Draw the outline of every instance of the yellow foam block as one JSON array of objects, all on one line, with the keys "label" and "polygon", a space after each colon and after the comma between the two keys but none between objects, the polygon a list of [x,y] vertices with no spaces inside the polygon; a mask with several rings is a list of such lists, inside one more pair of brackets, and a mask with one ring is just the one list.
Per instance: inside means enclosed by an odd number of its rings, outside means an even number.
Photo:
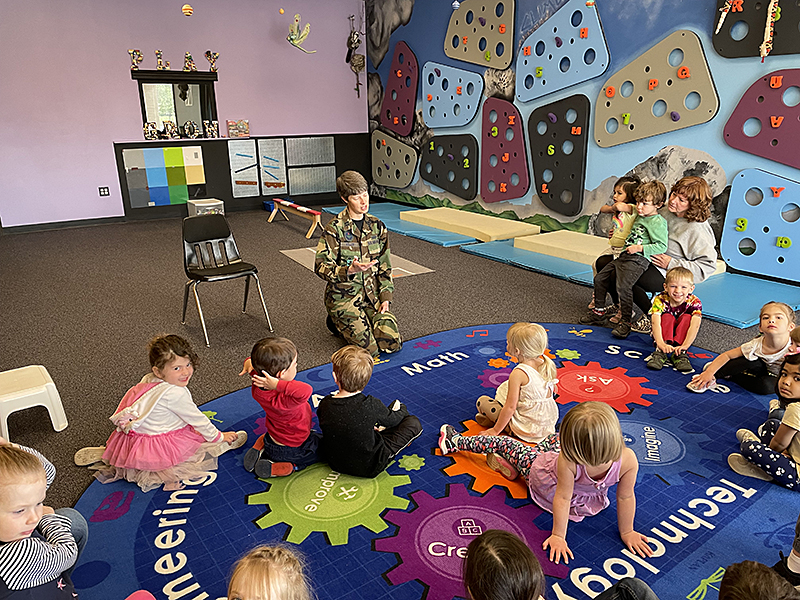
[{"label": "yellow foam block", "polygon": [[609,247],[608,239],[583,233],[562,230],[531,236],[514,238],[514,247],[517,248],[564,259],[588,265],[593,264],[597,257]]},{"label": "yellow foam block", "polygon": [[532,236],[540,232],[540,227],[520,221],[512,220],[445,207],[400,212],[400,219],[409,222],[476,238],[484,242],[514,238],[521,236]]}]

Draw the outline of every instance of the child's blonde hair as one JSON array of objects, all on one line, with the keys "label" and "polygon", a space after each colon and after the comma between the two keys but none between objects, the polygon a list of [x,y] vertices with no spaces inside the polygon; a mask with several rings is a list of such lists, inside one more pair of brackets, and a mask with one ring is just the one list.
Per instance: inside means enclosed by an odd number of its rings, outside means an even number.
[{"label": "child's blonde hair", "polygon": [[657,180],[641,183],[634,191],[634,198],[638,201],[650,201],[654,206],[659,207],[663,206],[666,200],[666,189],[663,183]]},{"label": "child's blonde hair", "polygon": [[690,270],[683,267],[675,267],[668,270],[665,276],[665,283],[669,284],[676,281],[687,281],[693,285],[694,283],[693,274]]},{"label": "child's blonde hair", "polygon": [[262,545],[251,550],[234,565],[228,588],[228,600],[311,600],[311,594],[302,557],[289,548],[279,545],[272,546]]},{"label": "child's blonde hair", "polygon": [[349,345],[340,349],[332,355],[331,360],[334,374],[339,385],[345,392],[357,392],[363,390],[371,378],[374,362],[370,353],[364,348],[353,345]]},{"label": "child's blonde hair", "polygon": [[552,360],[545,354],[548,344],[548,338],[546,330],[540,325],[535,323],[518,322],[509,327],[507,334],[507,340],[511,349],[520,353],[520,359],[529,360],[542,356],[543,362],[538,370],[544,379],[549,381],[556,378],[556,367]]},{"label": "child's blonde hair", "polygon": [[576,464],[596,466],[619,459],[625,446],[619,420],[613,409],[605,403],[592,401],[579,404],[568,411],[562,421],[560,432],[561,451],[564,457]]},{"label": "child's blonde hair", "polygon": [[795,319],[794,310],[787,304],[782,302],[776,301],[769,301],[762,306],[760,310],[759,317],[763,316],[768,306],[774,305],[782,311],[787,317],[790,323],[795,323]]},{"label": "child's blonde hair", "polygon": [[0,495],[4,495],[7,486],[23,482],[28,482],[34,479],[46,479],[45,470],[40,460],[35,456],[10,444],[5,444],[0,447]]}]

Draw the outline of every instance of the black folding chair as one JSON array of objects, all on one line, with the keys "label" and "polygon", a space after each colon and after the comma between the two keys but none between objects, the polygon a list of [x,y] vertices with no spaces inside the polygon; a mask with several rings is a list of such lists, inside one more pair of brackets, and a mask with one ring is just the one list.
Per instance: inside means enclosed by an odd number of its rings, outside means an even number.
[{"label": "black folding chair", "polygon": [[186,314],[190,287],[192,288],[205,339],[206,346],[210,346],[207,330],[196,287],[202,282],[214,282],[246,277],[244,300],[242,312],[246,312],[250,280],[251,275],[255,280],[270,332],[273,330],[257,274],[257,269],[254,265],[242,261],[225,216],[219,213],[186,217],[183,222],[183,237],[185,273],[189,280],[185,287],[183,307],[182,324],[186,324]]}]

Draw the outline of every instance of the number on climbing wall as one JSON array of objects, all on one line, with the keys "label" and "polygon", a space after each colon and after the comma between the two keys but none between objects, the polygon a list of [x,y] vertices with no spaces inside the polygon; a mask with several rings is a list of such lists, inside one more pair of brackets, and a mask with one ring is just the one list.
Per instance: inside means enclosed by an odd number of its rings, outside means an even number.
[{"label": "number on climbing wall", "polygon": [[463,168],[468,169],[469,167],[469,160],[468,158],[464,158],[463,161]]},{"label": "number on climbing wall", "polygon": [[491,136],[493,137],[497,137],[498,133],[498,128],[495,126],[494,125],[491,129]]},{"label": "number on climbing wall", "polygon": [[434,143],[432,140],[430,143],[430,151],[434,151],[435,147]]},{"label": "number on climbing wall", "polygon": [[739,232],[743,232],[747,230],[748,220],[745,218],[737,218],[736,221],[736,225],[735,230]]},{"label": "number on climbing wall", "polygon": [[776,245],[781,248],[787,248],[791,247],[792,243],[791,239],[787,237],[778,237],[777,240]]}]

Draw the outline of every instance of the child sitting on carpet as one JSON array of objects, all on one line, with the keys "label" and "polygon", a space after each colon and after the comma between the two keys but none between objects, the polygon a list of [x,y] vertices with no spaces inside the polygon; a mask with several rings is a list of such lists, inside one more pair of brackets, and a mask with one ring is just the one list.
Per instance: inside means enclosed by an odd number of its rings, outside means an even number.
[{"label": "child sitting on carpet", "polygon": [[[540,600],[544,599],[546,582],[540,562],[528,546],[518,537],[512,533],[502,530],[487,530],[469,543],[463,566],[463,581],[469,597],[473,600]],[[654,592],[641,580],[634,578],[623,578],[605,591],[595,596],[595,600],[659,600]]]},{"label": "child sitting on carpet", "polygon": [[310,588],[303,559],[298,553],[287,547],[279,545],[271,546],[263,545],[254,548],[236,562],[229,582],[227,600],[311,600],[313,596]]},{"label": "child sitting on carpet", "polygon": [[70,577],[79,556],[85,545],[88,533],[86,520],[73,508],[53,509],[43,505],[47,489],[55,477],[55,467],[35,450],[11,444],[0,437],[0,597],[10,599],[60,598],[72,600],[77,597]]},{"label": "child sitting on carpet", "polygon": [[716,382],[715,376],[735,382],[747,391],[762,395],[770,394],[775,388],[781,362],[788,351],[791,343],[790,332],[795,326],[794,312],[786,303],[772,301],[767,303],[761,308],[759,329],[760,335],[740,346],[727,351],[717,357],[705,367],[702,373],[694,376],[687,386],[690,391],[701,393],[715,386]]},{"label": "child sitting on carpet", "polygon": [[497,469],[507,478],[514,479],[519,472],[526,478],[531,497],[539,506],[553,514],[553,532],[543,545],[544,550],[550,547],[550,560],[558,563],[562,557],[567,564],[573,555],[565,540],[568,520],[581,521],[584,517],[594,515],[609,505],[608,488],[618,483],[616,495],[620,537],[627,547],[641,556],[650,556],[652,552],[647,537],[634,530],[635,501],[634,488],[639,465],[635,453],[625,445],[619,421],[613,409],[601,402],[584,402],[570,409],[562,420],[560,434],[553,434],[534,447],[530,447],[510,437],[480,435],[469,437],[458,434],[452,426],[445,424],[440,429],[439,446],[443,455],[463,450],[483,454],[494,453],[498,455]]},{"label": "child sitting on carpet", "polygon": [[498,387],[494,398],[483,395],[476,401],[477,412],[475,419],[480,425],[491,428],[486,431],[485,435],[499,435],[505,431],[509,431],[524,441],[538,443],[554,432],[559,413],[554,397],[557,381],[555,364],[546,354],[548,341],[546,330],[540,325],[533,323],[514,323],[507,332],[507,351],[518,363],[507,380]]},{"label": "child sitting on carpet", "polygon": [[290,475],[295,469],[301,469],[318,461],[317,450],[321,435],[312,429],[312,410],[308,401],[314,390],[311,385],[296,380],[298,354],[295,344],[282,336],[259,340],[254,346],[250,356],[245,362],[241,375],[249,373],[252,380],[252,396],[265,411],[265,426],[267,430],[245,454],[243,464],[245,469],[261,478]]},{"label": "child sitting on carpet", "polygon": [[660,370],[667,361],[672,362],[677,370],[683,372],[691,372],[693,368],[685,352],[692,345],[699,330],[702,316],[702,303],[694,294],[693,273],[684,267],[675,267],[666,273],[664,291],[654,297],[650,311],[652,326],[652,332],[656,349],[646,364],[649,369]]},{"label": "child sitting on carpet", "polygon": [[774,411],[770,412],[770,417],[758,429],[758,435],[747,429],[739,429],[735,435],[740,442],[740,453],[729,454],[728,461],[731,468],[739,474],[769,481],[773,480],[777,483],[790,489],[797,489],[800,472],[797,465],[800,460],[800,393],[800,354],[786,356],[780,369],[780,374],[775,386],[779,407],[785,410],[781,420],[774,418]]},{"label": "child sitting on carpet", "polygon": [[422,427],[418,418],[409,414],[405,405],[396,399],[389,408],[379,400],[362,392],[371,378],[374,363],[370,352],[358,346],[349,345],[340,349],[332,355],[333,376],[339,390],[323,398],[318,407],[317,414],[322,434],[321,455],[335,471],[360,477],[373,478],[386,468],[391,460],[421,434]]},{"label": "child sitting on carpet", "polygon": [[221,433],[195,404],[187,387],[197,362],[197,356],[187,341],[176,335],[162,335],[153,339],[148,347],[151,372],[145,375],[138,384],[128,391],[110,419],[117,429],[111,434],[105,447],[81,449],[75,456],[75,461],[79,466],[91,464],[100,459],[105,463],[96,473],[96,478],[103,483],[123,479],[136,483],[145,492],[163,485],[166,491],[182,489],[184,479],[195,479],[205,472],[217,469],[217,457],[229,450],[242,446],[248,437],[244,431]]}]

